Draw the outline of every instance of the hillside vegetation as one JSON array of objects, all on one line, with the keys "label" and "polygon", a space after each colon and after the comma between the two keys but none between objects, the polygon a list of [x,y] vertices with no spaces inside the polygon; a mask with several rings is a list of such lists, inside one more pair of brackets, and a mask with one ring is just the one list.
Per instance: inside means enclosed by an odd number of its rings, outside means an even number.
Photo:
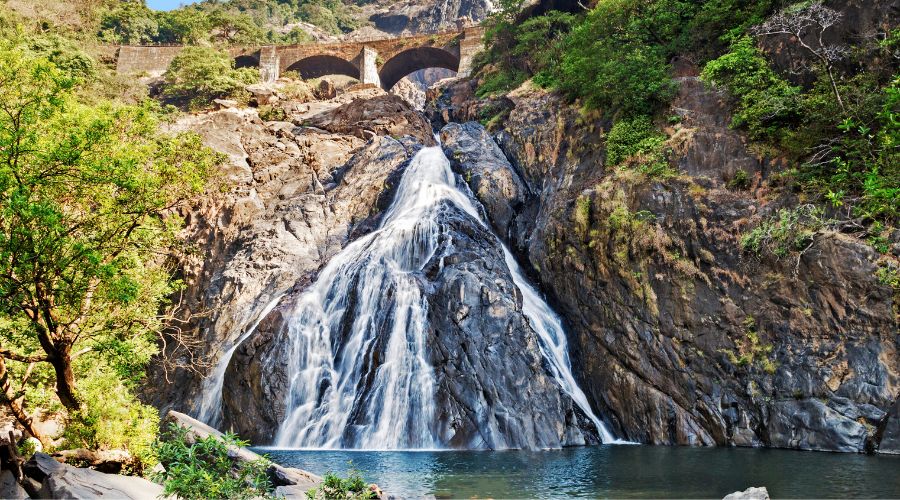
[{"label": "hillside vegetation", "polygon": [[[479,60],[479,96],[499,96],[531,78],[539,86],[557,90],[586,109],[599,111],[614,123],[607,137],[610,164],[641,156],[641,169],[665,156],[664,141],[654,139],[671,118],[662,115],[677,91],[673,61],[686,61],[701,68],[703,80],[732,94],[735,112],[732,126],[745,131],[763,153],[786,157],[793,167],[781,176],[807,198],[828,208],[835,217],[866,225],[874,240],[882,237],[900,214],[900,75],[900,31],[896,28],[856,37],[851,45],[829,41],[829,32],[842,19],[839,12],[820,2],[789,3],[778,1],[717,0],[698,2],[675,0],[603,0],[590,9],[571,13],[554,11],[524,20],[519,19],[520,0],[503,0],[500,10],[488,22],[488,49]],[[778,70],[762,42],[782,35],[793,46],[795,75]],[[667,171],[649,165],[650,170],[660,173]]]},{"label": "hillside vegetation", "polygon": [[[160,421],[157,410],[138,401],[136,394],[147,367],[158,352],[161,335],[175,342],[179,334],[166,326],[180,307],[176,303],[181,284],[175,275],[172,258],[185,250],[177,234],[183,223],[177,213],[194,198],[214,186],[221,156],[203,145],[196,133],[164,134],[159,129],[172,113],[114,75],[101,43],[87,33],[99,24],[108,3],[96,2],[96,10],[75,8],[62,24],[52,11],[32,12],[17,5],[0,4],[0,270],[0,396],[5,414],[42,443],[44,450],[84,448],[95,450],[121,449],[131,453],[126,470],[140,475],[157,461],[153,446]],[[50,420],[61,425],[58,433],[46,433],[41,423]]]},{"label": "hillside vegetation", "polygon": [[294,43],[307,42],[313,40],[308,30],[302,27],[300,23],[308,23],[332,35],[350,32],[362,25],[354,15],[355,7],[340,0],[230,0],[226,1],[206,0],[167,12],[155,11],[148,8],[142,0],[129,0],[102,9],[98,33],[101,40],[111,43],[130,44],[225,44]]}]

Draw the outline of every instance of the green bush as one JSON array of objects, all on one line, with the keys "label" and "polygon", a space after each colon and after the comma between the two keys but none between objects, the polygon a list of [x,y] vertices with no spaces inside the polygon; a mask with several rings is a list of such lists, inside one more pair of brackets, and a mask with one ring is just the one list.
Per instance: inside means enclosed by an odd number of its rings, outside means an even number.
[{"label": "green bush", "polygon": [[164,94],[167,98],[188,100],[190,108],[201,108],[210,104],[213,99],[222,98],[240,98],[246,95],[245,86],[258,81],[258,70],[254,68],[245,68],[235,69],[233,60],[227,53],[208,47],[185,47],[172,61],[165,75]]},{"label": "green bush", "polygon": [[791,85],[772,70],[764,56],[750,37],[742,37],[732,44],[730,52],[708,63],[704,68],[701,75],[704,80],[724,87],[737,101],[732,123],[734,127],[746,129],[752,139],[768,141],[779,145],[789,131],[790,125],[796,123],[802,113],[799,103],[800,87]]},{"label": "green bush", "polygon": [[93,58],[71,40],[53,33],[28,36],[25,43],[34,55],[45,58],[69,76],[81,80],[92,77],[95,73],[95,67],[96,63]]},{"label": "green bush", "polygon": [[217,498],[239,499],[268,498],[273,497],[274,488],[266,472],[271,463],[265,459],[248,462],[241,462],[230,459],[228,451],[229,446],[247,446],[246,442],[240,440],[233,434],[226,434],[223,440],[213,436],[195,440],[189,439],[189,430],[173,423],[161,439],[154,446],[160,464],[164,467],[165,471],[154,475],[153,479],[164,485],[164,496],[173,495],[187,500]]},{"label": "green bush", "polygon": [[148,470],[157,462],[152,446],[155,441],[160,418],[156,409],[139,402],[128,387],[121,382],[119,377],[107,369],[100,369],[97,358],[84,362],[86,373],[80,374],[78,392],[83,404],[79,410],[70,415],[62,436],[65,448],[110,449],[121,449],[129,451],[136,460],[130,472],[140,475],[144,470]]},{"label": "green bush", "polygon": [[665,136],[657,131],[649,118],[643,115],[633,119],[617,120],[606,136],[607,163],[612,166],[619,165],[627,159],[637,155],[651,153],[659,149],[665,140]]},{"label": "green bush", "polygon": [[817,233],[826,227],[827,223],[822,209],[811,205],[802,205],[792,209],[780,209],[778,214],[764,221],[758,226],[741,238],[741,245],[744,250],[755,254],[770,253],[778,257],[783,257],[793,252],[802,252],[812,244]]},{"label": "green bush", "polygon": [[318,487],[307,491],[306,496],[311,500],[364,500],[376,498],[376,494],[369,489],[368,485],[356,469],[351,469],[348,474],[348,478],[342,478],[331,472],[326,473],[323,479],[323,483]]}]

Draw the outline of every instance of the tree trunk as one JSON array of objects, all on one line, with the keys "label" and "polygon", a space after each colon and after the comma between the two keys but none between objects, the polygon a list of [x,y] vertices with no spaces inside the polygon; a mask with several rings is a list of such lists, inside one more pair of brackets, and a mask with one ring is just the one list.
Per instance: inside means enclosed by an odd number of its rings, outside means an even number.
[{"label": "tree trunk", "polygon": [[0,356],[0,389],[2,392],[3,403],[8,407],[13,415],[26,432],[39,440],[46,449],[49,444],[49,439],[37,430],[33,424],[33,419],[28,416],[21,405],[12,386],[4,358]]},{"label": "tree trunk", "polygon": [[49,361],[54,369],[56,377],[56,389],[57,395],[60,401],[65,408],[70,411],[76,411],[80,409],[80,403],[75,394],[75,381],[71,358],[67,348],[61,352],[57,351],[54,355],[49,356]]},{"label": "tree trunk", "polygon": [[832,69],[830,65],[826,65],[826,69],[830,82],[833,92],[841,109],[846,113],[846,109],[841,96],[838,89],[834,75]]}]

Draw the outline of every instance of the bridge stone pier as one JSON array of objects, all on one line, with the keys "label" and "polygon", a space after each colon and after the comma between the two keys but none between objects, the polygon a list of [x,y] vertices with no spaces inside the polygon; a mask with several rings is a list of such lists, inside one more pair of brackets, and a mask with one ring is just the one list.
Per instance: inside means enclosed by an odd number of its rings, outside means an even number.
[{"label": "bridge stone pier", "polygon": [[[421,69],[438,67],[455,71],[462,76],[468,76],[471,70],[473,56],[483,47],[483,27],[469,27],[455,31],[426,35],[376,40],[318,44],[276,45],[257,47],[233,47],[229,49],[237,67],[259,67],[262,82],[271,82],[287,71],[297,71],[304,79],[316,78],[328,75],[346,75],[357,79],[361,82],[378,85],[388,90],[405,76]],[[117,72],[121,74],[144,73],[155,76],[163,75],[173,58],[182,50],[182,46],[121,46],[118,51]]]}]

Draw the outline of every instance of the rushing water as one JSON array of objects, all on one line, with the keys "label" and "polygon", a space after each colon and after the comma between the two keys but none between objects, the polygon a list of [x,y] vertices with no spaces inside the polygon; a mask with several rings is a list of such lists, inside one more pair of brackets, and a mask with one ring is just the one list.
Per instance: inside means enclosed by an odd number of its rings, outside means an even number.
[{"label": "rushing water", "polygon": [[[443,228],[438,219],[444,203],[453,204],[487,228],[471,198],[457,184],[448,161],[439,147],[422,148],[405,171],[394,200],[377,230],[355,241],[334,256],[288,314],[289,366],[290,390],[285,396],[289,411],[276,436],[275,444],[281,447],[327,449],[436,449],[444,446],[433,434],[435,381],[432,370],[426,359],[427,305],[416,276],[434,256]],[[594,423],[602,440],[607,443],[615,440],[593,412],[571,373],[565,334],[557,316],[524,277],[509,251],[504,247],[505,261],[523,297],[523,312],[540,339],[541,352],[559,385]],[[237,346],[253,332],[253,326],[229,349],[207,380],[199,418],[214,423],[220,420],[222,383],[226,366]],[[355,411],[368,415],[368,424],[349,426],[349,421]],[[384,342],[384,359],[379,365],[373,358],[377,344]],[[348,310],[353,312],[351,328],[346,328]],[[263,316],[275,306],[276,300],[264,309]]]},{"label": "rushing water", "polygon": [[283,465],[303,468],[319,474],[330,471],[343,475],[349,469],[348,462],[361,471],[368,481],[377,483],[387,492],[399,498],[417,498],[432,495],[442,498],[566,498],[574,497],[610,498],[721,498],[727,494],[753,486],[766,486],[773,498],[900,498],[900,457],[808,452],[784,450],[643,446],[599,446],[538,452],[518,451],[487,452],[483,451],[401,452],[305,451],[261,450]]},{"label": "rushing water", "polygon": [[[405,171],[392,204],[385,214],[379,229],[347,246],[328,263],[312,286],[305,291],[289,316],[290,360],[290,389],[287,407],[291,409],[276,435],[277,446],[308,448],[417,449],[440,449],[443,445],[433,433],[435,383],[432,369],[426,359],[427,305],[416,276],[434,257],[443,228],[439,220],[443,203],[451,203],[484,225],[475,204],[457,185],[448,161],[439,147],[422,148]],[[514,280],[525,298],[524,311],[542,340],[542,353],[564,391],[570,394],[595,423],[602,438],[607,442],[613,439],[593,413],[572,376],[566,350],[565,337],[557,317],[523,277],[508,250],[505,255]],[[375,370],[371,383],[374,343],[386,342],[384,360]],[[370,422],[347,429],[352,413],[362,411]],[[344,330],[348,307],[356,314],[346,339],[338,338]],[[369,383],[365,397],[358,392]]]},{"label": "rushing water", "polygon": [[221,357],[211,373],[204,381],[202,389],[202,398],[197,418],[215,428],[219,427],[222,421],[222,393],[225,375],[228,365],[236,350],[255,330],[259,324],[275,307],[284,295],[279,295],[265,306],[254,322],[234,343]]}]

